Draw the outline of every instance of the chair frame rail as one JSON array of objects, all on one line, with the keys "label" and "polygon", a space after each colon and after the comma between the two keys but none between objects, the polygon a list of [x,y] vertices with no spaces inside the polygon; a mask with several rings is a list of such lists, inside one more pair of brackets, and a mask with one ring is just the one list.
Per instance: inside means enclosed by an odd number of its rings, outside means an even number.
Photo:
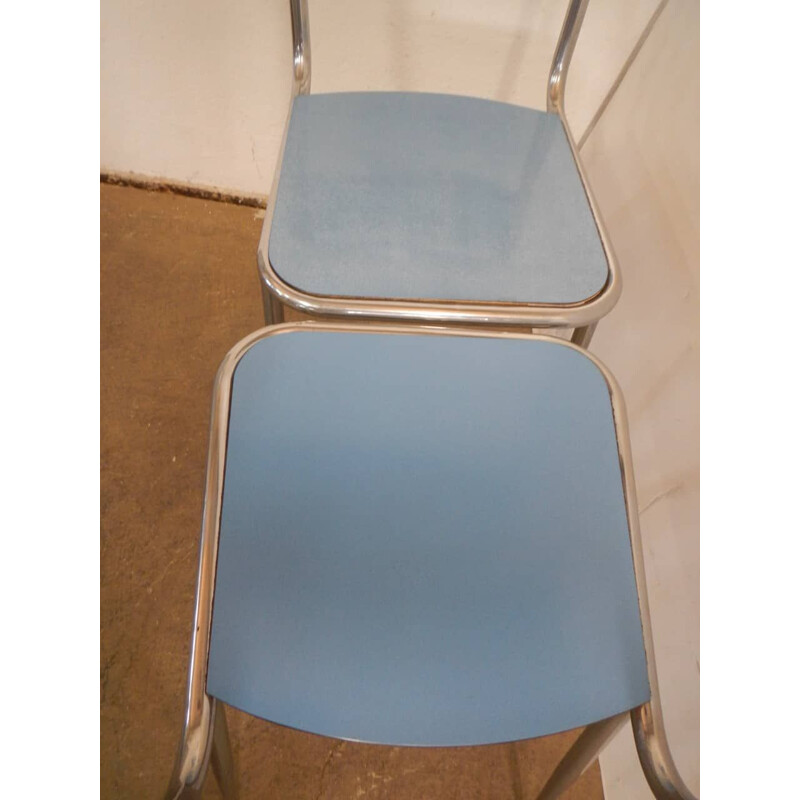
[{"label": "chair frame rail", "polygon": [[[623,484],[651,695],[649,702],[630,711],[637,750],[645,776],[657,800],[694,800],[674,765],[666,739],[659,693],[628,428],[624,400],[615,378],[599,360],[573,343],[541,334],[390,325],[369,325],[308,321],[265,327],[253,333],[234,346],[223,359],[216,376],[213,394],[194,621],[190,657],[183,732],[166,800],[182,800],[199,797],[210,762],[226,797],[235,797],[236,789],[222,703],[206,694],[206,686],[228,426],[233,375],[238,362],[253,345],[267,337],[306,330],[374,334],[422,334],[438,336],[472,336],[544,340],[580,351],[592,360],[607,381],[617,435]],[[561,762],[539,796],[540,800],[553,800],[591,764],[628,715],[624,713],[590,724]]]},{"label": "chair frame rail", "polygon": [[296,96],[311,93],[311,39],[307,0],[290,0],[293,48],[293,75],[291,97],[258,251],[258,260],[266,325],[284,322],[284,305],[318,319],[377,321],[408,324],[454,324],[498,329],[541,328],[573,328],[572,342],[588,347],[598,321],[614,307],[621,293],[621,276],[611,242],[586,176],[565,112],[565,90],[569,67],[589,0],[570,0],[555,51],[547,86],[547,111],[559,116],[595,221],[608,264],[608,278],[603,288],[592,297],[574,304],[526,304],[503,302],[446,301],[427,299],[395,299],[312,295],[285,282],[270,264],[268,252],[274,207],[272,200],[277,196],[286,138]]}]

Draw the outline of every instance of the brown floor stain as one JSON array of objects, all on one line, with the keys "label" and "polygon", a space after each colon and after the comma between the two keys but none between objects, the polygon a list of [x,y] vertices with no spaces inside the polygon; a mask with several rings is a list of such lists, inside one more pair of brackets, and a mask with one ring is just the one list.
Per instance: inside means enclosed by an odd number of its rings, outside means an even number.
[{"label": "brown floor stain", "polygon": [[[253,209],[105,184],[101,190],[101,794],[105,798],[161,797],[166,787],[180,732],[191,626],[211,392],[216,367],[231,345],[263,324],[255,255],[262,222]],[[574,732],[535,741],[478,748],[438,749],[390,748],[344,743],[287,729],[229,709],[228,717],[243,799],[268,797],[303,800],[330,798],[487,798],[532,799],[574,737]],[[565,796],[571,800],[603,798],[599,770],[595,764]],[[208,779],[206,797],[220,796],[212,778]]]}]

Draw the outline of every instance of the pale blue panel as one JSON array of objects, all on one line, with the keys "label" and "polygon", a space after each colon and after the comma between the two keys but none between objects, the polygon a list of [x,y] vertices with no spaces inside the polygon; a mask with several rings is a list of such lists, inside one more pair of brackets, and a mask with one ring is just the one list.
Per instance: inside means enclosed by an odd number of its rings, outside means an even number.
[{"label": "pale blue panel", "polygon": [[636,706],[650,697],[610,399],[604,377],[586,357],[559,344],[531,341],[295,331],[256,343],[239,364],[234,380],[208,684],[209,694],[268,720],[330,736],[393,744],[460,745],[528,738],[578,726]]},{"label": "pale blue panel", "polygon": [[607,261],[565,134],[556,115],[497,102],[466,97],[413,93],[347,93],[301,96],[295,100],[285,150],[269,245],[269,261],[284,281],[308,293],[360,297],[567,303],[581,302],[603,289],[608,277]]}]

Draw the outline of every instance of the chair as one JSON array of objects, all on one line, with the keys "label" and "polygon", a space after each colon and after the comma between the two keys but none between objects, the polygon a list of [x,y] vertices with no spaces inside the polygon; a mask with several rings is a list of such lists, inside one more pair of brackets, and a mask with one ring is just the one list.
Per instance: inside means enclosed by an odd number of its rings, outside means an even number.
[{"label": "chair", "polygon": [[598,361],[570,342],[533,334],[304,322],[263,328],[231,349],[218,371],[214,392],[195,616],[183,736],[167,798],[198,797],[210,762],[226,797],[236,796],[236,785],[223,703],[277,723],[328,736],[392,745],[469,745],[526,739],[587,725],[538,797],[555,798],[578,777],[629,715],[644,773],[657,798],[691,798],[675,769],[664,735],[652,644],[634,485],[623,400],[614,379]]},{"label": "chair", "polygon": [[573,327],[572,342],[587,346],[597,323],[616,303],[622,286],[610,244],[585,177],[564,112],[564,93],[568,67],[588,0],[570,0],[549,76],[546,112],[475,98],[424,93],[372,92],[309,94],[311,70],[307,0],[290,0],[295,61],[292,100],[258,250],[266,323],[283,322],[284,305],[321,319],[362,319],[414,324],[455,324],[498,328]]}]

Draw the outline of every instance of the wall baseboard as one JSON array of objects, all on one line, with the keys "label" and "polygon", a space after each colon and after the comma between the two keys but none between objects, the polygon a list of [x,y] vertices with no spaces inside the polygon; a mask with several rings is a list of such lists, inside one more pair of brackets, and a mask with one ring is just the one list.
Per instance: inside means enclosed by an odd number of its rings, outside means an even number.
[{"label": "wall baseboard", "polygon": [[164,192],[208,200],[258,208],[267,208],[267,195],[244,194],[222,189],[206,186],[175,181],[171,181],[133,173],[120,173],[100,170],[100,182],[114,185],[131,187],[149,191]]}]

